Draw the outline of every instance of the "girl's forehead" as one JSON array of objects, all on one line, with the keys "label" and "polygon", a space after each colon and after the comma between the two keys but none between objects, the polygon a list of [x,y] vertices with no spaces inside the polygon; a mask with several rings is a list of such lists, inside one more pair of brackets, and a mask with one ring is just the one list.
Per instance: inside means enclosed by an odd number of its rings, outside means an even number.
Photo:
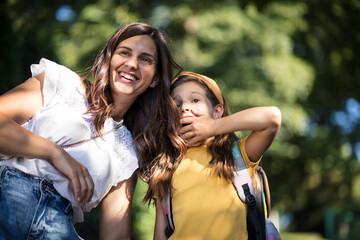
[{"label": "girl's forehead", "polygon": [[172,97],[176,96],[180,96],[179,97],[191,94],[195,94],[206,95],[206,92],[204,88],[199,84],[195,82],[184,82],[177,86],[172,90],[171,95]]},{"label": "girl's forehead", "polygon": [[182,90],[180,91],[185,91],[185,92],[189,91],[193,89],[201,89],[204,93],[205,91],[205,90],[203,86],[196,82],[192,81],[188,81],[184,82],[175,87],[172,91],[172,92],[176,90],[178,91]]}]

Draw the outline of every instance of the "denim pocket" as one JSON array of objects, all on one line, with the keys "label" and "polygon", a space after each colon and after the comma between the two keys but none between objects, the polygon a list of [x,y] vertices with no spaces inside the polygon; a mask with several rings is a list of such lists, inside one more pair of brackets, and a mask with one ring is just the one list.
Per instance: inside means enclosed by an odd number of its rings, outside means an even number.
[{"label": "denim pocket", "polygon": [[49,200],[50,198],[53,205],[54,203],[53,207],[59,210],[57,211],[64,213],[71,221],[73,217],[73,211],[71,202],[65,198],[60,195],[54,187],[52,181],[48,179],[43,179],[41,183],[41,191],[48,196]]}]

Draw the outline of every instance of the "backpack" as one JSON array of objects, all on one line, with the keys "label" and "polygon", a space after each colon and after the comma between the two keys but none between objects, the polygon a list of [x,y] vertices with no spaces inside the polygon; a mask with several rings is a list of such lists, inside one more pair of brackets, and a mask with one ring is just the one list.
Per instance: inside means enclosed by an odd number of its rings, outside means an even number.
[{"label": "backpack", "polygon": [[[247,210],[247,222],[248,240],[281,240],[279,232],[274,225],[269,219],[271,208],[269,187],[266,175],[263,169],[259,165],[255,171],[255,176],[259,178],[260,184],[259,190],[255,191],[254,185],[247,169],[239,147],[239,141],[235,141],[232,151],[234,157],[236,168],[232,182],[237,191],[237,193],[242,202],[248,205]],[[165,231],[167,238],[171,236],[175,228],[172,215],[171,198],[170,190],[169,194],[163,199],[162,204],[163,210],[168,224]]]}]

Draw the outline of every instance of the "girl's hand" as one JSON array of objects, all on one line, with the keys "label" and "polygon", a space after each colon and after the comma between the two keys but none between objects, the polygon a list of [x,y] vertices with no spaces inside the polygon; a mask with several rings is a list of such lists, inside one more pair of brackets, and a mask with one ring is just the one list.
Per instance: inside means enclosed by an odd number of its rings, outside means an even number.
[{"label": "girl's hand", "polygon": [[56,145],[56,149],[53,156],[50,162],[54,165],[56,169],[66,176],[71,182],[73,186],[75,197],[79,205],[79,206],[83,206],[90,202],[94,192],[94,184],[92,178],[89,173],[87,168],[79,162],[73,158],[64,150],[60,147]]},{"label": "girl's hand", "polygon": [[189,146],[193,145],[203,140],[209,139],[208,138],[216,135],[216,127],[215,122],[217,121],[209,116],[200,116],[202,117],[190,118],[184,118],[180,120],[180,123],[183,127],[179,129],[179,134],[184,140],[187,144]]}]

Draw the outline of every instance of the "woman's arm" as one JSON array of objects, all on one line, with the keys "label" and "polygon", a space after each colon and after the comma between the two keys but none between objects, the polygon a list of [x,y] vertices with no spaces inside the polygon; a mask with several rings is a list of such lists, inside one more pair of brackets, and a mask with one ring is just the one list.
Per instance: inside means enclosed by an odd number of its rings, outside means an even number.
[{"label": "woman's arm", "polygon": [[121,182],[116,186],[112,188],[105,198],[102,201],[100,207],[100,223],[99,240],[125,239],[130,239],[131,235],[131,204],[133,195],[137,180],[137,176],[136,171],[130,178]]},{"label": "woman's arm", "polygon": [[188,146],[200,140],[209,138],[209,137],[237,131],[252,130],[252,131],[247,140],[245,145],[247,154],[251,161],[257,161],[265,152],[272,143],[280,128],[281,122],[281,111],[276,107],[271,106],[267,107],[256,107],[244,110],[222,118],[214,119],[207,116],[195,118],[185,118],[181,120],[181,124],[189,124],[181,129],[180,133],[183,138],[188,141]]},{"label": "woman's arm", "polygon": [[165,234],[166,226],[167,228],[167,223],[164,212],[163,211],[162,205],[160,201],[156,201],[156,217],[154,235],[154,240],[167,240],[167,238]]},{"label": "woman's arm", "polygon": [[44,79],[44,73],[30,79],[11,90],[0,97],[0,153],[19,157],[43,159],[48,161],[52,164],[61,172],[70,179],[74,187],[74,193],[80,205],[90,201],[93,194],[93,182],[91,177],[88,172],[87,168],[73,158],[59,146],[49,140],[31,132],[19,125],[27,121],[34,116],[37,110],[43,106],[43,97],[42,90]]}]

